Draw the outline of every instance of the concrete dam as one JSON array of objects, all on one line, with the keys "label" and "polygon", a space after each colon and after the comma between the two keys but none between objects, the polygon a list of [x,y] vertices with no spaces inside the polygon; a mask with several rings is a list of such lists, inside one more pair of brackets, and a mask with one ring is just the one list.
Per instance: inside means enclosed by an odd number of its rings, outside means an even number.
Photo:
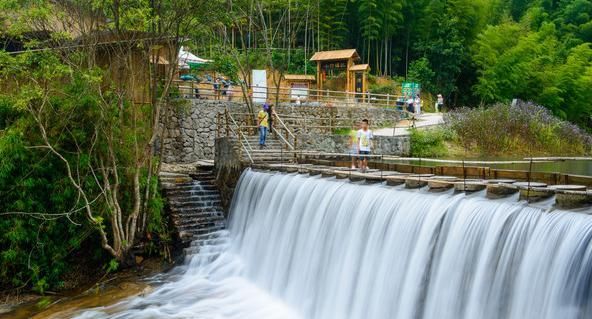
[{"label": "concrete dam", "polygon": [[156,279],[159,283],[153,292],[104,308],[91,309],[79,314],[78,318],[231,318],[364,319],[368,318],[425,319],[493,318],[530,319],[569,319],[592,318],[592,217],[588,208],[571,211],[554,208],[552,199],[532,204],[519,200],[519,193],[500,199],[487,199],[485,190],[470,193],[456,192],[452,189],[438,193],[378,183],[371,184],[327,177],[275,172],[263,172],[247,169],[240,178],[230,208],[227,229],[216,231],[193,243],[184,265]]}]

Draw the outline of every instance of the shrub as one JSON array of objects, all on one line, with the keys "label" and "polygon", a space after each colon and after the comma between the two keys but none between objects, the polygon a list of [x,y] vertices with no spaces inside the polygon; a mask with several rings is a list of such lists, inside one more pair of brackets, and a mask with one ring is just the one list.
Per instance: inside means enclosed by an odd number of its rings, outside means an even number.
[{"label": "shrub", "polygon": [[456,109],[445,116],[445,124],[457,134],[460,143],[467,149],[472,149],[487,154],[509,154],[532,155],[541,154],[580,155],[589,153],[592,146],[592,137],[574,124],[564,121],[556,117],[546,108],[532,103],[520,102],[513,105],[498,104],[488,108],[477,108],[473,109],[465,108]]},{"label": "shrub", "polygon": [[418,157],[442,157],[448,154],[447,148],[445,142],[453,139],[453,132],[443,128],[424,130],[419,130],[414,128],[410,130],[410,150],[411,156]]}]

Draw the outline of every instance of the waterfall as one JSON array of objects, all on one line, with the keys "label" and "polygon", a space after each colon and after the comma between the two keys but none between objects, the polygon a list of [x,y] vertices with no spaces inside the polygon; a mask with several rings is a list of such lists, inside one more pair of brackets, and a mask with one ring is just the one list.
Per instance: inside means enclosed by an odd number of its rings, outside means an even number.
[{"label": "waterfall", "polygon": [[291,174],[258,172],[246,170],[239,181],[230,211],[229,230],[220,232],[165,283],[147,296],[134,298],[106,308],[92,309],[80,314],[79,318],[344,318],[448,319],[547,318],[577,319],[592,318],[592,217],[583,212],[571,212],[531,206],[514,198],[493,200],[485,198],[484,193],[469,194],[448,192],[435,194],[424,190],[411,190],[377,184],[369,185],[340,180]]}]

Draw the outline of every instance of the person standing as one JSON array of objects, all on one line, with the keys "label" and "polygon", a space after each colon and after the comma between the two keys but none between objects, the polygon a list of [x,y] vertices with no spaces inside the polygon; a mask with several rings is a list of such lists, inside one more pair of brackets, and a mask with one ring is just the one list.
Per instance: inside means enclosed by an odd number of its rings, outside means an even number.
[{"label": "person standing", "polygon": [[444,99],[442,95],[443,94],[438,94],[437,97],[437,105],[436,112],[441,112],[443,110],[444,104]]},{"label": "person standing", "polygon": [[267,104],[263,104],[261,109],[258,114],[259,139],[259,145],[260,149],[266,146],[266,137],[268,128],[269,120],[268,110],[269,106]]},{"label": "person standing", "polygon": [[407,111],[410,113],[414,113],[415,109],[414,108],[414,100],[412,96],[410,94],[406,101],[407,105]]},{"label": "person standing", "polygon": [[373,138],[373,134],[369,127],[369,123],[367,119],[363,119],[361,124],[362,126],[360,130],[358,130],[357,137],[358,141],[359,157],[359,167],[362,172],[365,172],[368,168],[368,158],[371,153],[371,145]]},{"label": "person standing", "polygon": [[216,78],[213,83],[213,88],[214,98],[215,100],[219,100],[220,98],[220,82],[218,78]]}]

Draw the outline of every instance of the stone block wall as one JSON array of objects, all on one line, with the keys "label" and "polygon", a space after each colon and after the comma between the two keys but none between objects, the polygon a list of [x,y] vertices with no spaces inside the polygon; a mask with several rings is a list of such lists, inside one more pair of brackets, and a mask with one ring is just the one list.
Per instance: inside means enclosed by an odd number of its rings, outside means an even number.
[{"label": "stone block wall", "polygon": [[[349,136],[345,135],[331,135],[309,134],[299,134],[299,145],[306,150],[323,152],[328,153],[349,153],[350,149],[349,140]],[[374,136],[374,148],[372,153],[377,154],[384,154],[401,156],[405,156],[409,155],[410,147],[410,141],[408,136],[397,136],[393,137],[389,136]]]},{"label": "stone block wall", "polygon": [[[166,129],[163,144],[162,155],[163,163],[182,164],[193,163],[199,160],[214,159],[215,155],[215,142],[217,131],[217,115],[227,108],[233,113],[247,113],[247,106],[243,103],[226,101],[204,100],[190,100],[188,105],[176,106],[162,122]],[[286,104],[281,104],[276,107],[276,112],[283,118],[290,118],[290,121],[286,120],[286,125],[298,136],[299,141],[304,141],[305,150],[320,150],[330,152],[339,152],[346,150],[340,145],[346,145],[339,136],[334,135],[330,126],[341,125],[350,125],[352,120],[369,119],[372,127],[392,126],[399,118],[397,112],[392,109],[365,107],[350,108]],[[401,138],[379,137],[377,141],[377,151],[385,154],[400,155],[408,153],[408,140]],[[246,124],[247,115],[234,117],[240,125]],[[324,129],[317,128],[313,126],[329,126]]]},{"label": "stone block wall", "polygon": [[214,159],[215,147],[215,142],[217,127],[217,115],[228,107],[235,109],[242,109],[241,104],[227,101],[203,100],[193,100],[189,105],[176,107],[171,113],[168,118],[163,120],[164,124],[166,125],[162,156],[165,163],[191,163],[205,159]]},{"label": "stone block wall", "polygon": [[[283,103],[277,106],[275,110],[284,120],[287,126],[294,128],[294,133],[332,133],[331,127],[347,126],[348,128],[355,121],[359,122],[363,119],[368,119],[372,127],[392,127],[400,120],[400,113],[393,109],[389,109],[381,107],[364,107],[362,106],[354,108],[299,105]],[[324,126],[327,128],[321,128],[318,126]]]},{"label": "stone block wall", "polygon": [[230,205],[234,191],[244,167],[241,165],[240,144],[234,139],[226,137],[222,137],[215,140],[215,155],[217,160],[215,162],[215,170],[217,187],[220,192],[222,205],[225,212],[229,212]]}]

